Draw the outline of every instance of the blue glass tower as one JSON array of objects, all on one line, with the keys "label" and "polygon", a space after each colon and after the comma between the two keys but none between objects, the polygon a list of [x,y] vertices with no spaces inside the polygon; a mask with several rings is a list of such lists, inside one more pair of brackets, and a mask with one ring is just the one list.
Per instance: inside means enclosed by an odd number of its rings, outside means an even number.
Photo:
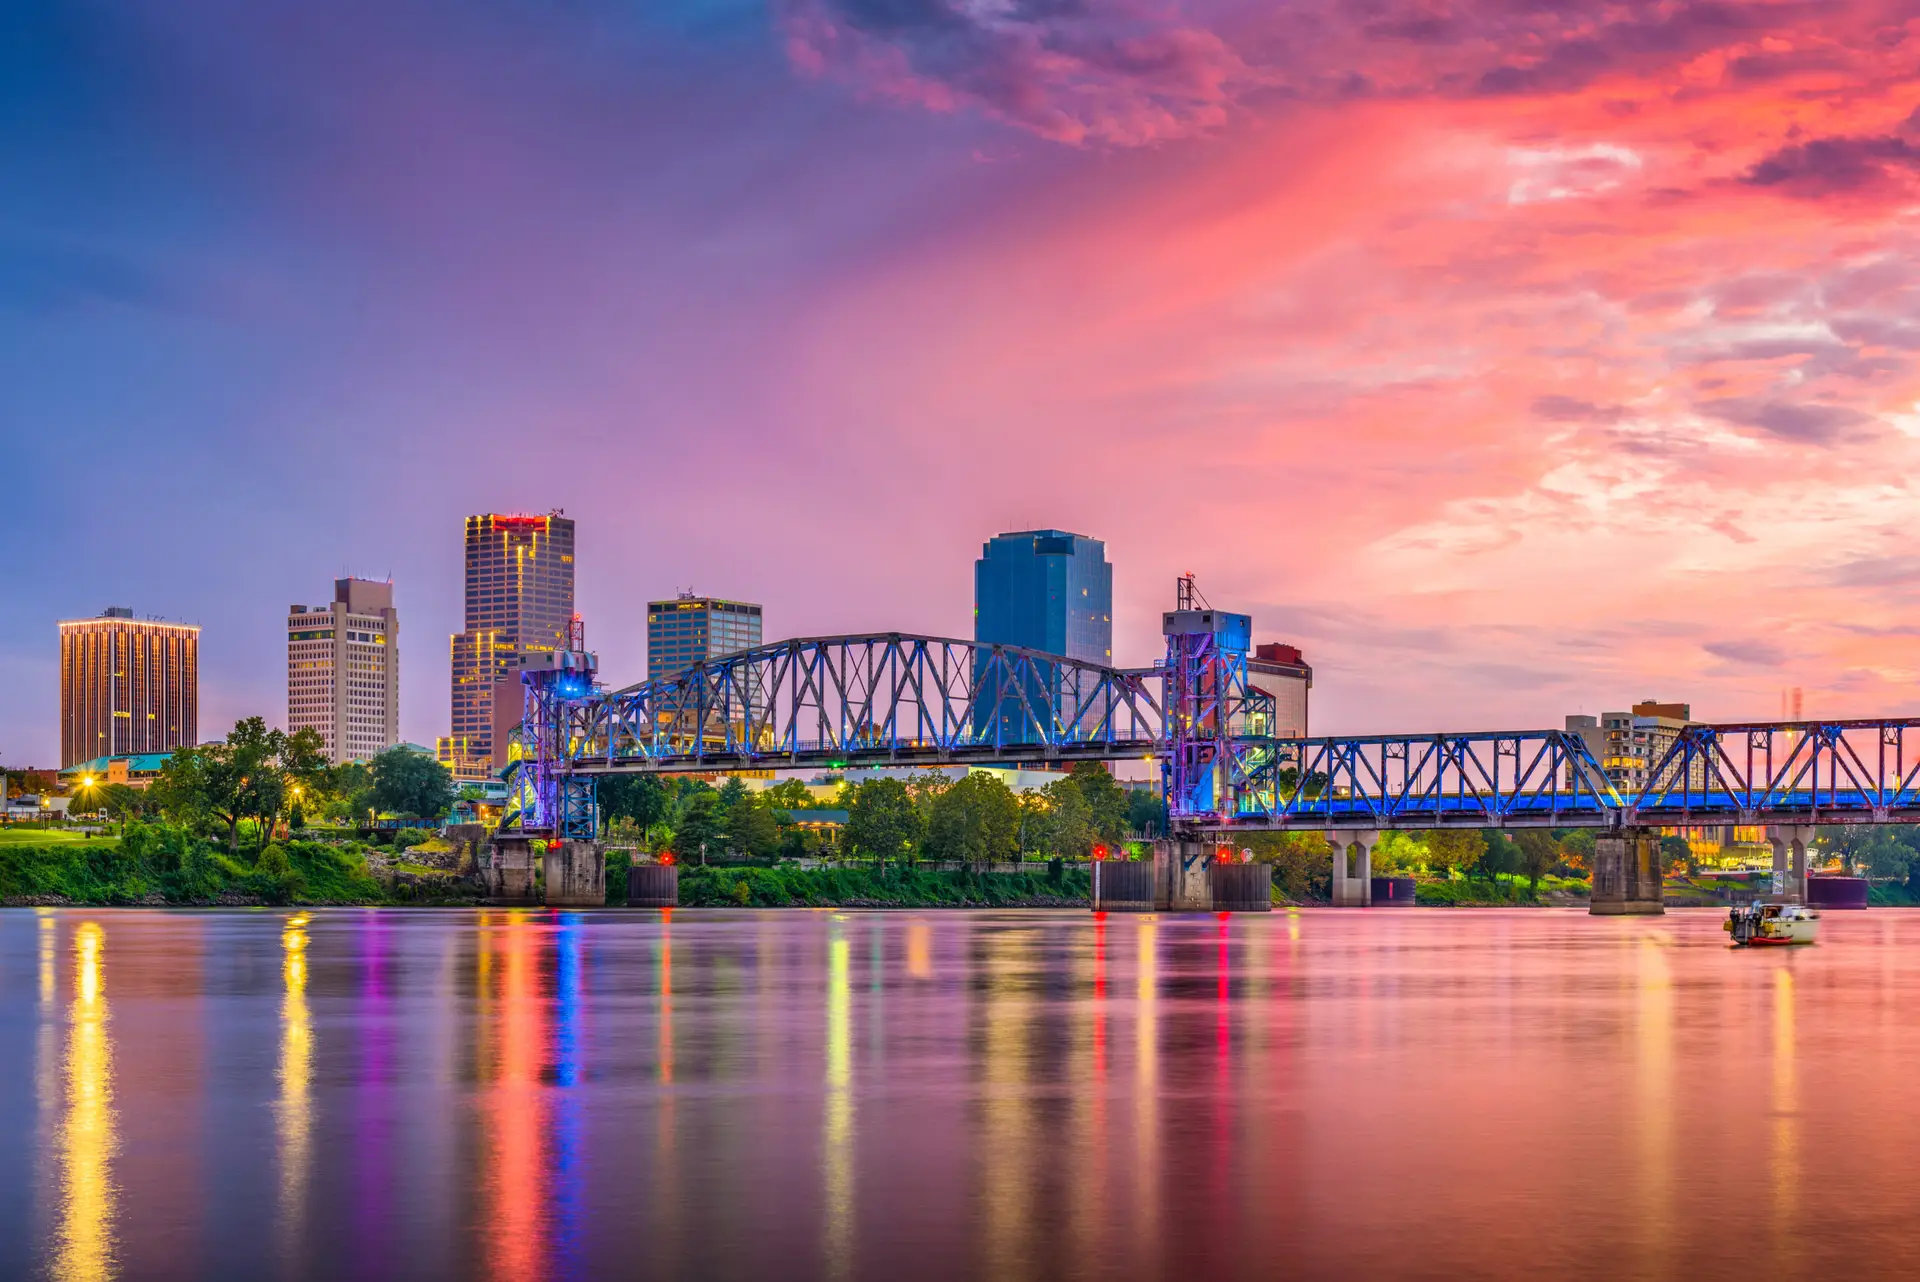
[{"label": "blue glass tower", "polygon": [[1112,664],[1112,568],[1106,559],[1103,541],[1057,529],[1002,533],[986,543],[975,568],[975,641],[1024,647],[1099,664]]},{"label": "blue glass tower", "polygon": [[[1112,575],[1101,540],[1050,529],[1002,533],[986,543],[976,566],[975,640],[1045,652],[1101,665],[1112,664]],[[974,734],[1014,749],[1043,742],[1048,734],[1034,724],[1033,714],[1052,708],[1057,721],[1068,675],[1045,663],[1036,669],[1032,684],[1022,697],[1030,713],[1001,705],[998,713],[984,701],[974,707]],[[977,662],[975,678],[979,682],[986,662],[983,655]]]}]

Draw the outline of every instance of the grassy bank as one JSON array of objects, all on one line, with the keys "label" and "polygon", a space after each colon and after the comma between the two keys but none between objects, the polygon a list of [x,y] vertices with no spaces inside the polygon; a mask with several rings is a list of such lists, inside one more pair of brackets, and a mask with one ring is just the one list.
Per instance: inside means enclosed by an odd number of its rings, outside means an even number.
[{"label": "grassy bank", "polygon": [[1090,895],[1090,874],[1083,868],[1063,868],[1057,878],[1043,870],[1033,873],[982,874],[902,868],[876,869],[720,868],[685,866],[678,880],[682,907],[885,907],[918,908],[973,907],[1085,907]]},{"label": "grassy bank", "polygon": [[448,874],[422,875],[374,869],[357,843],[295,841],[269,846],[263,854],[233,857],[220,845],[165,829],[151,830],[133,825],[124,839],[0,844],[0,902],[18,905],[43,903],[219,905],[344,904],[368,905],[472,902],[472,893]]},{"label": "grassy bank", "polygon": [[1416,884],[1415,904],[1426,906],[1545,906],[1565,903],[1575,898],[1584,899],[1590,894],[1589,882],[1549,876],[1542,878],[1537,888],[1532,887],[1526,878],[1501,874],[1492,879],[1422,880]]}]

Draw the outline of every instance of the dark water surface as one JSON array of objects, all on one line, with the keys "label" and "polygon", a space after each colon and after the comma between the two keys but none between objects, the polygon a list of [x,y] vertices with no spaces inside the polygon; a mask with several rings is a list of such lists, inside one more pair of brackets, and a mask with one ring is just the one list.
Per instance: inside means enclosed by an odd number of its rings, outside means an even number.
[{"label": "dark water surface", "polygon": [[861,1279],[1117,1277],[1894,1277],[1920,1275],[1920,913],[1829,914],[1816,949],[1730,952],[1715,913],[1626,922],[1555,911],[1325,911],[1216,919],[1041,913],[677,912],[214,912],[9,910],[0,914],[0,1276]]}]

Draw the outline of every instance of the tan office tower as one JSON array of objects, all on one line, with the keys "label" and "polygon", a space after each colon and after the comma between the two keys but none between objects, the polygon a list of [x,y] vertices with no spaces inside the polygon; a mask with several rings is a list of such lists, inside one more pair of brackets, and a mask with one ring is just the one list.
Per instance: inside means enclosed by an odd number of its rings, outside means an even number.
[{"label": "tan office tower", "polygon": [[544,516],[489,514],[470,516],[465,523],[465,627],[451,638],[452,680],[451,737],[442,744],[440,756],[458,778],[483,778],[505,764],[505,743],[496,743],[495,686],[517,672],[524,656],[564,649],[574,611],[575,523],[557,510]]},{"label": "tan office tower", "polygon": [[197,627],[134,618],[131,609],[110,606],[99,618],[60,622],[61,672],[61,768],[103,757],[165,752],[197,743]]},{"label": "tan office tower", "polygon": [[320,731],[328,758],[335,763],[369,759],[398,742],[398,627],[391,583],[348,579],[335,580],[333,602],[327,606],[290,605],[288,619],[288,731],[310,728]]}]

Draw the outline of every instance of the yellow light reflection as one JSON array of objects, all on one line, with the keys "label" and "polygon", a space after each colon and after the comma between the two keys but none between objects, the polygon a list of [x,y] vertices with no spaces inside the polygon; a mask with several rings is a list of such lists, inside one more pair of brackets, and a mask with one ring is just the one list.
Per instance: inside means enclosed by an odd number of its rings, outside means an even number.
[{"label": "yellow light reflection", "polygon": [[1789,1263],[1799,1239],[1796,1222],[1799,1211],[1796,1195],[1800,1174],[1797,1107],[1798,1101],[1795,1049],[1795,995],[1793,975],[1784,965],[1774,971],[1772,1082],[1772,1147],[1768,1163],[1772,1176],[1772,1206],[1773,1267]]},{"label": "yellow light reflection", "polygon": [[1136,944],[1137,1001],[1135,1077],[1135,1211],[1139,1257],[1146,1259],[1158,1258],[1158,1208],[1159,1204],[1157,1142],[1157,922],[1149,916],[1138,921]]},{"label": "yellow light reflection", "polygon": [[112,1064],[103,968],[104,933],[98,923],[82,923],[75,935],[75,992],[70,1006],[66,1069],[66,1116],[60,1139],[62,1166],[60,1214],[52,1276],[62,1282],[112,1278],[115,1272],[113,1229],[117,1195],[111,1169],[117,1143],[113,1105]]},{"label": "yellow light reflection", "polygon": [[310,1169],[312,1036],[306,992],[308,976],[308,914],[298,912],[286,920],[282,934],[284,987],[277,1120],[280,1173],[279,1207],[282,1259],[289,1261],[299,1260],[303,1253],[305,1194]]},{"label": "yellow light reflection", "polygon": [[1644,1226],[1649,1257],[1642,1272],[1649,1277],[1664,1272],[1666,1255],[1672,1235],[1673,1167],[1674,990],[1662,939],[1646,936],[1639,941],[1637,1021],[1637,1107],[1641,1202],[1640,1224]]},{"label": "yellow light reflection", "polygon": [[986,941],[984,1126],[980,1172],[986,1276],[1007,1282],[1033,1276],[1033,1204],[1035,1119],[1028,1101],[1032,1003],[1022,989],[1032,966],[1028,931],[1004,931],[991,934]]},{"label": "yellow light reflection", "polygon": [[826,1056],[826,1091],[824,1126],[825,1263],[829,1278],[846,1278],[852,1276],[853,1188],[853,1103],[851,1089],[851,1042],[849,945],[836,922],[829,944]]},{"label": "yellow light reflection", "polygon": [[928,978],[931,974],[930,928],[926,922],[915,920],[908,923],[906,930],[906,968],[909,976],[915,978]]}]

